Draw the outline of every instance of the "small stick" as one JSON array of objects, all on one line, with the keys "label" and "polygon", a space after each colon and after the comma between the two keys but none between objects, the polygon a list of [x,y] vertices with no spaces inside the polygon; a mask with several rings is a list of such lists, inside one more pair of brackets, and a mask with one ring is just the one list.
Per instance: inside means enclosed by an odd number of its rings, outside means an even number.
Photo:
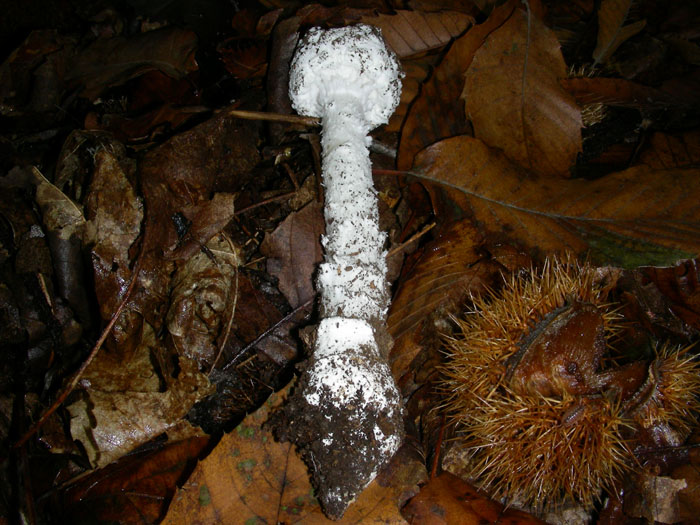
[{"label": "small stick", "polygon": [[54,402],[44,413],[22,436],[18,441],[13,444],[13,448],[20,447],[41,428],[45,422],[60,406],[67,398],[77,385],[85,371],[90,364],[94,359],[119,318],[128,301],[137,281],[140,270],[140,262],[141,258],[139,257],[136,262],[132,276],[128,287],[123,298],[116,311],[88,356],[71,380]]},{"label": "small stick", "polygon": [[317,127],[321,125],[321,119],[313,117],[305,116],[281,114],[277,113],[237,110],[234,109],[227,112],[228,115],[242,119],[253,120],[259,120],[277,122],[283,122],[311,127]]},{"label": "small stick", "polygon": [[409,239],[398,245],[388,252],[386,257],[388,258],[400,252],[405,249],[408,245],[421,237],[436,226],[435,221],[425,226],[418,232],[411,236]]}]

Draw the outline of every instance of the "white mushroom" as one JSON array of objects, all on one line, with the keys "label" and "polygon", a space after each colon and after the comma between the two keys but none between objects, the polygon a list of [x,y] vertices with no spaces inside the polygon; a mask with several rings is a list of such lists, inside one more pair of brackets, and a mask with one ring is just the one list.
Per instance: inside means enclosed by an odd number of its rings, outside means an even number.
[{"label": "white mushroom", "polygon": [[368,484],[399,447],[403,436],[400,397],[386,360],[385,322],[389,299],[386,277],[385,248],[386,234],[379,229],[377,195],[374,189],[368,147],[370,130],[388,121],[399,102],[402,75],[396,56],[387,49],[378,29],[371,26],[359,25],[329,30],[311,29],[300,43],[291,65],[290,76],[290,95],[293,106],[298,113],[322,118],[322,174],[325,191],[325,257],[318,274],[322,319],[318,328],[314,350],[287,412],[290,426],[288,437],[298,445],[311,469],[321,503],[329,517],[339,518],[353,499]]}]

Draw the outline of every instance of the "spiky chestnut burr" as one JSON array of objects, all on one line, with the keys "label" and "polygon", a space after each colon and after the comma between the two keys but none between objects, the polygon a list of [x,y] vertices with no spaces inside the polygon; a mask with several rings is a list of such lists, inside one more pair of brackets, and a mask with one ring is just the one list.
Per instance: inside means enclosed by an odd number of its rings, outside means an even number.
[{"label": "spiky chestnut burr", "polygon": [[[473,480],[493,496],[517,502],[535,511],[554,510],[566,502],[575,502],[590,510],[604,490],[636,463],[629,441],[646,418],[654,428],[686,430],[682,422],[696,409],[700,369],[694,359],[679,357],[678,352],[662,351],[656,360],[600,369],[607,345],[618,329],[619,315],[607,301],[605,290],[597,283],[597,270],[586,265],[553,259],[546,262],[541,272],[532,271],[526,276],[512,276],[500,290],[474,299],[474,309],[458,321],[459,333],[448,341],[442,388],[448,397],[444,407],[457,425],[459,446],[469,458],[460,474]],[[659,411],[656,399],[666,402]]]}]

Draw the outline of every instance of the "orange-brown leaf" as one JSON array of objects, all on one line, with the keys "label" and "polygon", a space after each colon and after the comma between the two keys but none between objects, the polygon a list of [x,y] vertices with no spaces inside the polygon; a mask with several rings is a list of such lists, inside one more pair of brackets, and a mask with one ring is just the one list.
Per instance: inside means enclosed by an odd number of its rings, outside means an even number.
[{"label": "orange-brown leaf", "polygon": [[116,522],[125,524],[154,523],[161,517],[182,476],[189,471],[193,463],[206,447],[209,441],[209,437],[197,437],[172,443],[156,444],[147,450],[124,457],[118,461],[102,469],[97,470],[61,489],[58,496],[65,504],[65,513],[62,517],[65,521],[76,523],[84,522],[101,523]]},{"label": "orange-brown leaf", "polygon": [[363,17],[361,22],[381,28],[385,41],[401,59],[439,48],[448,44],[450,40],[465,31],[473,22],[473,18],[466,14],[452,11],[428,12],[399,10],[393,15],[380,14],[373,17]]},{"label": "orange-brown leaf", "polygon": [[675,134],[669,134],[658,132],[654,133],[649,140],[649,144],[640,156],[639,162],[655,169],[686,168],[691,168],[700,164],[700,131],[688,131]]},{"label": "orange-brown leaf", "polygon": [[626,26],[624,25],[631,6],[634,0],[602,0],[598,13],[598,29],[597,44],[592,55],[596,64],[606,62],[622,43],[642,30],[646,22],[642,20]]},{"label": "orange-brown leaf", "polygon": [[456,476],[446,472],[432,480],[422,488],[421,492],[410,501],[403,509],[403,514],[410,523],[419,523],[423,525],[480,525],[486,523],[496,523],[504,525],[545,525],[542,521],[521,511],[513,509],[505,509],[503,505],[492,500],[485,496]]},{"label": "orange-brown leaf", "polygon": [[561,86],[558,80],[568,75],[556,36],[535,16],[521,9],[515,9],[506,23],[491,33],[478,51],[466,72],[463,96],[466,100],[466,112],[474,127],[474,135],[490,146],[502,149],[508,157],[535,173],[550,176],[568,176],[569,171],[582,147],[580,110],[571,96]]},{"label": "orange-brown leaf", "polygon": [[700,181],[697,169],[653,170],[646,166],[638,166],[591,181],[562,179],[529,176],[505,158],[501,153],[470,137],[456,137],[432,146],[417,157],[416,170],[463,192],[466,196],[475,219],[482,229],[494,241],[514,242],[535,252],[554,253],[568,251],[580,254],[588,252],[595,261],[613,263],[625,267],[654,264],[671,264],[679,259],[693,257],[700,252],[700,204],[697,199]]},{"label": "orange-brown leaf", "polygon": [[413,160],[417,152],[441,139],[470,132],[471,128],[464,115],[464,107],[460,97],[464,83],[464,73],[471,62],[475,52],[483,43],[487,36],[502,24],[510,15],[514,8],[514,3],[510,2],[495,9],[484,23],[474,27],[461,37],[456,40],[430,78],[423,86],[420,94],[411,107],[404,123],[399,146],[397,162],[399,169],[408,169],[413,164]]},{"label": "orange-brown leaf", "polygon": [[268,429],[263,426],[271,410],[283,403],[288,391],[288,387],[269,398],[265,405],[249,416],[232,432],[226,435],[208,457],[198,465],[190,478],[177,493],[165,518],[163,524],[260,523],[299,523],[315,525],[338,523],[405,523],[398,511],[400,488],[383,486],[377,479],[351,505],[342,519],[334,522],[324,516],[312,490],[306,467],[290,443],[277,443]]},{"label": "orange-brown leaf", "polygon": [[390,356],[392,372],[395,378],[402,378],[409,370],[409,365],[422,349],[421,341],[425,335],[422,331],[423,322],[433,313],[459,302],[466,294],[483,290],[486,268],[475,264],[479,258],[477,251],[481,238],[470,221],[465,220],[446,227],[434,241],[426,245],[413,267],[402,279],[389,311],[387,323],[388,329],[395,341]]}]

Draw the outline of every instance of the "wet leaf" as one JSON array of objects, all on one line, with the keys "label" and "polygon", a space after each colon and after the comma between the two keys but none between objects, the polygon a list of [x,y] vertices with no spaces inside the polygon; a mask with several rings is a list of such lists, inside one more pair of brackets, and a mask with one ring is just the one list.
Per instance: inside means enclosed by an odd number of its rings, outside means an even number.
[{"label": "wet leaf", "polygon": [[309,481],[306,467],[289,443],[277,443],[264,424],[271,410],[280,405],[287,396],[288,387],[277,394],[273,394],[263,406],[245,419],[234,431],[224,436],[212,453],[198,465],[192,475],[175,496],[163,524],[190,523],[302,523],[306,524],[347,523],[405,523],[397,510],[401,487],[383,486],[378,478],[357,498],[340,521],[329,521],[322,513]]},{"label": "wet leaf", "polygon": [[325,231],[321,204],[313,201],[297,212],[292,213],[270,234],[266,236],[261,247],[262,253],[267,256],[267,264],[268,272],[279,279],[279,289],[285,296],[290,305],[295,308],[312,298],[316,293],[312,278],[317,265],[322,259],[320,237]]},{"label": "wet leaf", "polygon": [[696,131],[690,131],[674,134],[669,134],[658,132],[654,133],[649,140],[649,144],[645,150],[640,154],[639,162],[655,169],[690,168],[700,165],[700,132]]},{"label": "wet leaf", "polygon": [[220,235],[210,240],[203,251],[196,253],[179,266],[171,281],[171,293],[169,310],[166,319],[170,343],[178,355],[183,355],[195,361],[201,370],[211,370],[217,359],[220,347],[228,338],[231,320],[235,313],[235,308],[238,298],[238,278],[239,255],[232,243]]},{"label": "wet leaf", "polygon": [[189,439],[165,444],[155,444],[149,448],[124,457],[115,463],[70,483],[59,492],[59,496],[65,503],[65,509],[62,514],[64,518],[76,523],[92,522],[132,524],[155,523],[162,517],[183,475],[189,471],[199,455],[204,451],[209,442],[209,437],[197,437]]},{"label": "wet leaf", "polygon": [[[116,355],[111,352],[101,352],[87,369],[81,380],[82,390],[78,392],[77,400],[66,407],[71,415],[71,435],[82,443],[93,466],[103,467],[141,445],[163,433],[173,432],[181,438],[198,435],[199,431],[182,420],[190,407],[213,391],[206,376],[200,373],[196,363],[184,357],[179,359],[179,372],[177,378],[161,376],[153,365],[152,349],[156,347],[156,338],[152,330],[146,324],[142,340],[134,353],[128,356]],[[165,390],[160,382],[165,381]]]},{"label": "wet leaf", "polygon": [[472,28],[454,42],[440,64],[435,69],[429,80],[422,85],[420,94],[411,107],[407,115],[402,129],[398,152],[397,165],[399,169],[409,169],[417,152],[441,139],[471,132],[471,127],[464,117],[464,105],[460,98],[464,85],[464,74],[472,60],[475,52],[483,43],[489,34],[502,25],[512,12],[515,4],[510,2],[494,10],[485,22]]},{"label": "wet leaf", "polygon": [[397,10],[395,14],[388,15],[380,14],[374,17],[366,16],[362,18],[362,23],[373,25],[379,27],[387,44],[392,48],[399,58],[405,58],[445,46],[455,37],[461,34],[474,22],[472,17],[463,13],[451,11],[429,12]]},{"label": "wet leaf", "polygon": [[497,523],[505,525],[544,525],[544,522],[519,510],[509,509],[485,496],[456,476],[446,472],[431,480],[422,488],[421,492],[410,501],[401,512],[409,522],[427,525],[480,525],[484,523]]},{"label": "wet leaf", "polygon": [[580,111],[572,98],[561,86],[558,80],[567,76],[567,68],[562,56],[557,38],[535,15],[522,9],[515,9],[507,21],[487,37],[484,43],[476,52],[466,74],[463,94],[467,116],[473,123],[475,136],[490,146],[503,150],[508,157],[535,173],[550,176],[569,176],[569,171],[582,147],[581,130],[582,124]]},{"label": "wet leaf", "polygon": [[162,29],[146,32],[127,38],[120,36],[98,39],[76,56],[66,75],[66,82],[81,89],[81,95],[92,100],[98,97],[103,90],[119,85],[148,71],[159,70],[173,78],[180,78],[198,68],[194,56],[197,44],[196,35],[190,31],[173,27],[167,27]]},{"label": "wet leaf", "polygon": [[95,156],[95,169],[92,182],[85,200],[86,215],[88,220],[85,227],[84,244],[91,247],[96,294],[100,305],[102,317],[107,320],[117,308],[121,300],[122,293],[131,277],[129,250],[140,234],[143,217],[142,203],[127,175],[134,167],[130,159],[126,158],[124,150],[117,143],[113,147],[98,150]]},{"label": "wet leaf", "polygon": [[598,28],[597,45],[593,52],[594,64],[607,62],[620,45],[643,29],[647,23],[644,19],[625,26],[626,20],[634,0],[602,0],[598,12]]},{"label": "wet leaf", "polygon": [[588,253],[594,261],[613,263],[625,267],[654,264],[663,265],[673,264],[678,259],[694,257],[700,250],[697,194],[698,182],[697,169],[653,170],[645,166],[638,166],[591,181],[542,178],[531,177],[508,161],[503,155],[471,137],[457,137],[440,142],[419,155],[416,164],[417,171],[464,193],[470,208],[483,233],[495,242],[499,239],[546,253],[560,253],[568,250],[578,254]]}]

